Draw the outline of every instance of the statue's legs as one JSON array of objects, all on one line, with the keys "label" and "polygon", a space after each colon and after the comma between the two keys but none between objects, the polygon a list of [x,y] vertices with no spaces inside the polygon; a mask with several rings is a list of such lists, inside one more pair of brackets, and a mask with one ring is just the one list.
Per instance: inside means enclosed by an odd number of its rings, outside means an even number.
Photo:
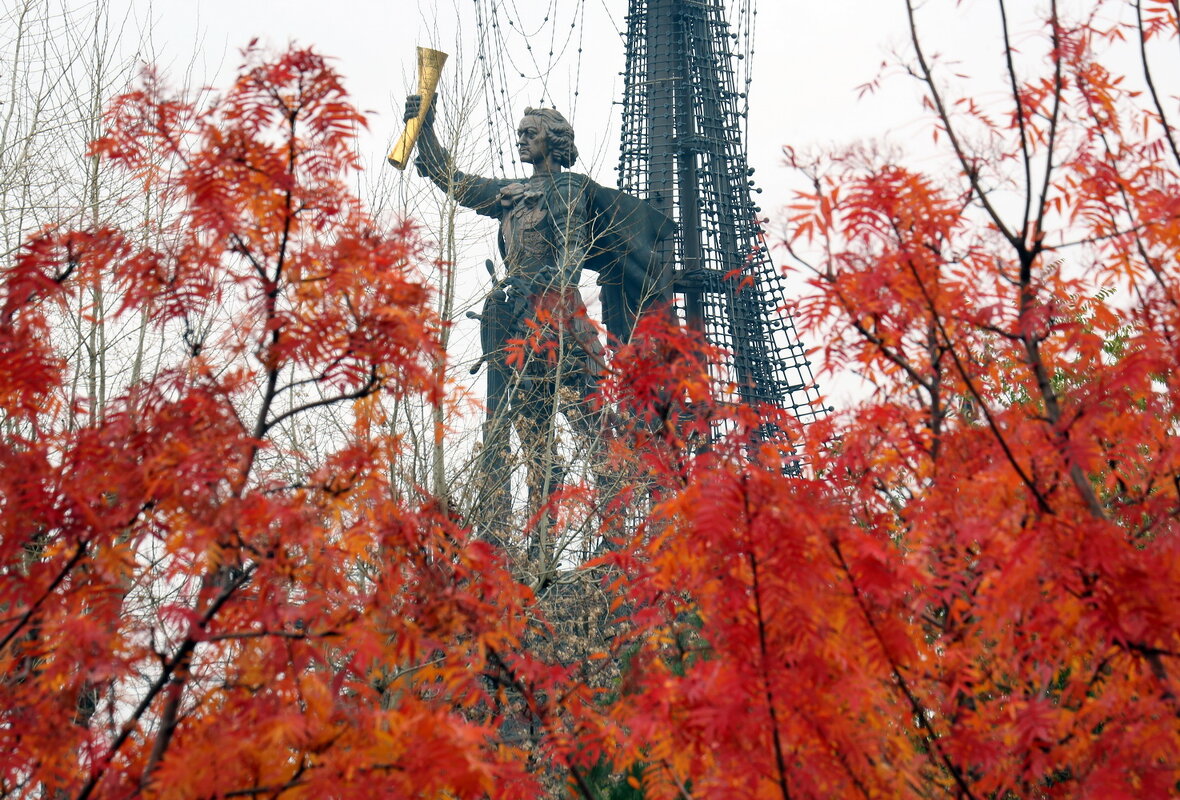
[{"label": "statue's legs", "polygon": [[555,414],[560,410],[568,422],[583,458],[589,467],[597,497],[597,513],[605,536],[622,532],[621,512],[616,501],[620,494],[619,474],[607,466],[609,426],[607,412],[599,407],[595,398],[598,378],[605,368],[604,350],[578,291],[570,290],[563,292],[550,292],[533,298],[534,312],[547,321],[547,326],[538,326],[540,338],[547,337],[551,346],[542,346],[532,368],[531,384],[534,388],[514,408],[523,445],[527,436],[531,444],[522,447],[531,466],[530,510],[537,520],[535,537],[543,541],[553,526],[549,514],[537,515],[537,511],[550,502],[553,494],[562,486],[564,470],[556,455]]},{"label": "statue's legs", "polygon": [[599,378],[606,369],[605,353],[596,329],[590,321],[580,293],[574,292],[563,297],[562,315],[571,339],[569,350],[572,357],[568,384],[574,395],[564,411],[576,435],[584,444],[584,451],[592,472],[597,498],[597,514],[601,523],[601,535],[607,539],[623,533],[626,511],[619,502],[622,487],[621,472],[608,466],[609,442],[613,428],[613,414],[596,399]]},{"label": "statue's legs", "polygon": [[505,361],[505,348],[515,325],[518,312],[514,304],[498,286],[486,297],[481,318],[481,344],[487,371],[486,413],[482,434],[482,444],[476,464],[476,498],[474,506],[475,526],[481,535],[501,545],[508,541],[511,518],[510,464],[509,457],[511,426],[511,400],[512,384],[516,376]]},{"label": "statue's legs", "polygon": [[555,556],[553,536],[553,519],[548,507],[553,496],[561,486],[565,473],[557,452],[556,419],[555,414],[556,386],[553,375],[536,375],[524,378],[514,393],[512,414],[521,446],[521,457],[526,469],[526,483],[528,495],[528,517],[531,523],[528,549],[530,559],[543,568],[550,567]]},{"label": "statue's legs", "polygon": [[482,444],[476,464],[476,475],[477,495],[475,503],[476,527],[485,537],[501,545],[507,541],[511,523],[511,493],[510,488],[511,472],[509,456],[511,427],[511,415],[506,390],[495,404],[489,400],[487,412],[482,431]]},{"label": "statue's legs", "polygon": [[[477,464],[476,524],[482,535],[501,544],[509,540],[512,507],[510,441],[513,427],[520,441],[520,460],[525,467],[530,527],[528,539],[529,558],[541,569],[553,568],[556,555],[552,516],[546,508],[564,481],[565,471],[557,449],[556,412],[563,412],[589,464],[597,490],[600,516],[609,532],[620,525],[610,519],[618,492],[618,477],[606,469],[604,439],[607,433],[606,416],[590,399],[605,364],[602,347],[577,290],[533,295],[525,305],[497,289],[487,297],[481,317],[481,338],[487,366],[487,415],[483,428],[483,441]],[[527,335],[537,337],[524,345],[525,363],[514,370],[507,363],[506,348],[510,339]],[[528,314],[545,322],[527,327],[520,322]]]},{"label": "statue's legs", "polygon": [[[601,525],[599,534],[610,540],[622,534],[627,509],[620,507],[621,473],[608,465],[610,427],[605,420],[607,416],[591,396],[594,390],[593,376],[580,373],[559,386],[553,376],[527,381],[515,395],[512,413],[520,442],[522,459],[526,467],[529,516],[532,523],[529,545],[530,557],[549,563],[559,556],[554,549],[558,532],[554,527],[555,518],[550,508],[554,495],[566,484],[567,466],[557,448],[557,411],[564,416],[573,435],[575,449],[588,468],[594,489],[595,514]],[[586,542],[578,549],[601,551],[603,544]]]},{"label": "statue's legs", "polygon": [[[608,463],[610,455],[610,439],[612,435],[611,414],[606,410],[599,407],[593,395],[596,390],[596,381],[589,381],[581,395],[566,409],[566,416],[578,439],[584,443],[585,457],[590,467],[595,489],[596,513],[600,522],[600,534],[604,540],[618,537],[624,532],[626,509],[621,506],[622,484],[622,473]],[[603,548],[601,543],[593,548],[599,551]]]}]

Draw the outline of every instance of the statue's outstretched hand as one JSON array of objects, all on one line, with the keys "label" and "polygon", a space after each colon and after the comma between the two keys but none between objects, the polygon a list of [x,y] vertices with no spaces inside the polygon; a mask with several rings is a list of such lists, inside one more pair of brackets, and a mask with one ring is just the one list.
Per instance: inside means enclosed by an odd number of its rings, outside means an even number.
[{"label": "statue's outstretched hand", "polygon": [[406,101],[403,121],[408,122],[418,116],[420,109],[422,97],[416,93],[408,96]]},{"label": "statue's outstretched hand", "polygon": [[[408,96],[405,104],[404,121],[407,122],[417,117],[421,108],[422,96],[418,94],[413,94]],[[427,126],[432,126],[434,121],[435,107],[437,103],[437,93],[432,99],[431,106],[426,115],[423,123]]]}]

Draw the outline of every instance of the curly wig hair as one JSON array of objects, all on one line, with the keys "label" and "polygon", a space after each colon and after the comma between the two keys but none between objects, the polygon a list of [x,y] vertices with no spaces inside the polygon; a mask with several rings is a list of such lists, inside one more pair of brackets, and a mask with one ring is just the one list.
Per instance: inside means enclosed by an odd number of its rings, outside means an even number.
[{"label": "curly wig hair", "polygon": [[561,166],[567,168],[572,166],[576,162],[578,155],[577,147],[574,142],[574,132],[572,126],[560,112],[551,108],[525,108],[524,117],[534,117],[543,121],[545,125],[548,147],[556,162]]}]

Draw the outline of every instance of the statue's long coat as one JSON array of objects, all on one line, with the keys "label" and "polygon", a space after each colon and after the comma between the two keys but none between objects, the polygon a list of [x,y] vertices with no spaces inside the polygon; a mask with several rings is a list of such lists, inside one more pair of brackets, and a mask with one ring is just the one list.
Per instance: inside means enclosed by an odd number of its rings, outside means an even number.
[{"label": "statue's long coat", "polygon": [[[668,302],[671,296],[671,265],[661,259],[660,241],[672,233],[672,221],[645,201],[598,184],[585,175],[571,172],[560,172],[529,183],[540,188],[542,203],[552,219],[574,220],[569,228],[583,227],[586,234],[584,259],[573,267],[575,272],[583,268],[596,271],[602,291],[603,324],[615,341],[629,340],[637,315],[658,304]],[[452,185],[455,197],[460,204],[486,216],[501,219],[508,209],[501,201],[503,190],[522,181],[510,179],[487,179],[455,172]],[[501,255],[506,257],[508,249],[501,229],[499,244]],[[554,243],[554,249],[560,251],[560,243]],[[559,271],[564,267],[554,264]]]}]

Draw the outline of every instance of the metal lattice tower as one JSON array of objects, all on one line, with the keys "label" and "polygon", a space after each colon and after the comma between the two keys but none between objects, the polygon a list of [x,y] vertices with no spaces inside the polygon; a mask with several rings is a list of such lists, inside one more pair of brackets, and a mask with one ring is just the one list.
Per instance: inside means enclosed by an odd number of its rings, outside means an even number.
[{"label": "metal lattice tower", "polygon": [[[675,296],[681,318],[729,355],[712,367],[714,379],[735,385],[740,401],[752,404],[766,403],[790,410],[804,424],[829,411],[820,402],[811,367],[791,317],[785,313],[785,280],[769,256],[746,155],[742,105],[746,95],[738,90],[733,43],[741,43],[742,35],[731,31],[722,0],[629,0],[621,146],[618,188],[649,201],[678,224],[675,239],[665,244],[676,251],[663,254],[676,265]],[[749,20],[750,0],[733,4]]]}]

